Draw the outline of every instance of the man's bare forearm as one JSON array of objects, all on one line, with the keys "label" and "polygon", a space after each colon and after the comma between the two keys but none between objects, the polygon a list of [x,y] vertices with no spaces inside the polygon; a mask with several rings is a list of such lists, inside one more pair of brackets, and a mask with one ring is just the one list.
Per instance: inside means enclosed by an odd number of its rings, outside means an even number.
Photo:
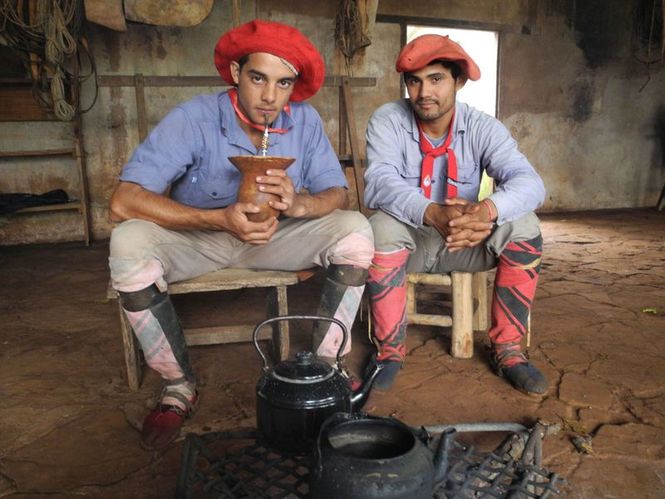
[{"label": "man's bare forearm", "polygon": [[110,201],[110,218],[114,223],[135,218],[151,221],[165,228],[176,230],[191,230],[195,229],[214,230],[224,230],[224,214],[218,213],[223,210],[204,210],[190,207],[177,202],[163,195],[157,194],[147,190],[137,184],[128,182],[120,182]]},{"label": "man's bare forearm", "polygon": [[295,203],[290,215],[297,218],[320,218],[330,213],[336,209],[344,209],[348,207],[348,198],[346,189],[339,187],[334,187],[325,191],[313,195],[307,194],[296,194]]}]

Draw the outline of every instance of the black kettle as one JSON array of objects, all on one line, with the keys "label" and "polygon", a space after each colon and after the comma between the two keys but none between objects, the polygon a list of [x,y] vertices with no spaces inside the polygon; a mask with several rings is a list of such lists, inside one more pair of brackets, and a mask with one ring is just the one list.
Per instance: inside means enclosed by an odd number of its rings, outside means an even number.
[{"label": "black kettle", "polygon": [[[348,340],[349,333],[342,322],[334,318],[298,315],[300,316],[281,316],[268,319],[257,325],[253,333],[253,342],[263,361],[262,375],[257,383],[256,390],[257,427],[259,440],[262,444],[277,450],[290,453],[306,453],[312,450],[312,446],[324,421],[337,412],[351,412],[360,410],[367,400],[373,382],[380,370],[379,366],[369,375],[358,392],[352,393],[347,377],[341,369],[341,354]],[[336,364],[332,366],[316,357],[314,353],[308,351],[298,352],[293,360],[285,360],[271,367],[258,342],[258,332],[263,326],[278,321],[296,320],[328,321],[337,324],[343,332],[343,339],[336,356]]]},{"label": "black kettle", "polygon": [[396,419],[359,414],[338,413],[332,416],[322,425],[316,446],[316,467],[310,475],[309,497],[319,499],[431,499],[438,485],[445,481],[448,470],[448,456],[456,431],[450,428],[442,434],[434,452],[428,446],[429,435],[424,429],[416,430]]}]

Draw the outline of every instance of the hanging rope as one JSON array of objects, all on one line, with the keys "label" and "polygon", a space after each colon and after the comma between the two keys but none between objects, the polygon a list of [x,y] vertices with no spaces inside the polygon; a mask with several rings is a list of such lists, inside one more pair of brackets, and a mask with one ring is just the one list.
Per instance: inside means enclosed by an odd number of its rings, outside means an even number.
[{"label": "hanging rope", "polygon": [[[80,69],[80,60],[78,56],[79,45],[83,43],[81,32],[84,17],[83,0],[0,0],[0,33],[9,47],[19,53],[30,73],[33,83],[33,92],[40,104],[51,108],[58,119],[68,121],[74,118],[76,103],[67,102],[66,84],[80,84],[84,79],[74,82],[74,74],[78,74]],[[87,52],[92,73],[94,66],[91,55]],[[74,72],[70,71],[73,65]]]},{"label": "hanging rope", "polygon": [[68,30],[64,15],[57,1],[53,1],[52,6],[51,15],[47,17],[45,31],[45,50],[46,60],[54,64],[62,64],[65,55],[72,55],[76,49],[76,42]]},{"label": "hanging rope", "polygon": [[338,6],[335,22],[335,37],[337,46],[344,56],[348,65],[356,52],[361,49],[370,45],[371,41],[365,32],[365,27],[362,21],[358,5],[358,0],[340,0]]}]

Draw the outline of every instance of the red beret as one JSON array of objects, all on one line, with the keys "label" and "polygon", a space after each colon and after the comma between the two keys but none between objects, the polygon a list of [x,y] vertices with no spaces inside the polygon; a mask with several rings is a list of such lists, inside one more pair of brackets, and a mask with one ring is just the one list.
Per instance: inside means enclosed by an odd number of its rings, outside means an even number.
[{"label": "red beret", "polygon": [[426,34],[416,38],[403,47],[396,61],[396,70],[399,72],[412,72],[421,69],[436,60],[444,60],[454,62],[460,66],[463,76],[471,80],[477,80],[481,77],[480,70],[474,61],[464,50],[460,45],[450,39],[446,36],[431,34]]},{"label": "red beret", "polygon": [[314,95],[319,90],[323,83],[325,75],[325,65],[321,55],[313,44],[298,30],[290,26],[275,22],[254,20],[229,31],[221,36],[215,47],[214,54],[215,65],[222,78],[230,85],[234,84],[230,68],[230,63],[252,53],[262,52],[271,54],[286,60],[299,72],[290,101],[302,101]]}]

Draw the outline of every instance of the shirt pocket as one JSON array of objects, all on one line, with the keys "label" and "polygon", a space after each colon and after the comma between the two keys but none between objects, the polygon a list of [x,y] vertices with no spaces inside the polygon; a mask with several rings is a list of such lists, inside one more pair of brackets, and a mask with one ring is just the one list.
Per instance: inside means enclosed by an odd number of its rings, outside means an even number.
[{"label": "shirt pocket", "polygon": [[[402,168],[400,169],[399,174],[406,183],[411,186],[420,186],[421,177],[422,161],[414,161],[412,158],[410,162],[408,156],[404,156],[402,162]],[[420,150],[418,149],[412,152],[416,158],[420,155]]]},{"label": "shirt pocket", "polygon": [[419,187],[421,182],[420,176],[420,172],[418,172],[417,176],[410,173],[408,173],[402,172],[400,175],[404,181],[404,182],[410,186],[414,186]]},{"label": "shirt pocket", "polygon": [[457,182],[453,182],[457,187],[459,197],[470,200],[477,200],[480,183],[480,165],[472,160],[468,160],[458,163],[458,175]]},{"label": "shirt pocket", "polygon": [[457,181],[459,185],[472,185],[480,183],[480,167],[478,163],[472,160],[468,160],[458,161],[457,170]]},{"label": "shirt pocket", "polygon": [[224,206],[234,203],[237,199],[237,192],[240,186],[241,174],[235,170],[226,170],[211,172],[210,169],[202,169],[200,173],[200,189],[207,197],[209,202],[215,205],[215,207]]}]

